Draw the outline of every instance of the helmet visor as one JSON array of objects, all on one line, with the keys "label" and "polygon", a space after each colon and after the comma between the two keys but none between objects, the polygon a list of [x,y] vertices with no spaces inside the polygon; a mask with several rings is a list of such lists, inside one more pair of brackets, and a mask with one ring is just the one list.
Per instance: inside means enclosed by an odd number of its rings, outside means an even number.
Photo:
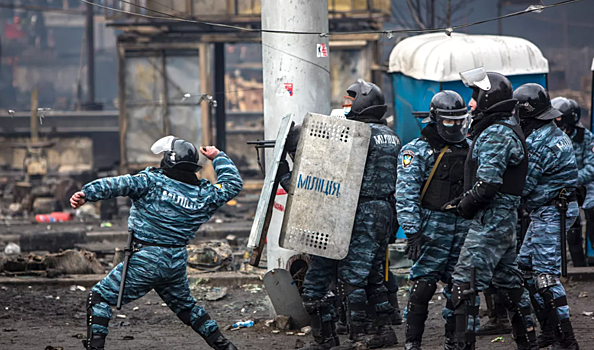
[{"label": "helmet visor", "polygon": [[171,151],[173,148],[173,143],[177,138],[173,136],[167,136],[160,139],[154,143],[151,147],[151,151],[155,154],[159,154],[164,152]]},{"label": "helmet visor", "polygon": [[481,67],[459,73],[462,81],[466,86],[471,88],[476,87],[484,91],[487,91],[491,89],[491,83],[488,77],[487,73],[483,67]]},{"label": "helmet visor", "polygon": [[448,142],[453,143],[458,143],[463,141],[466,137],[470,126],[471,117],[465,109],[458,111],[449,111],[437,110],[435,115],[436,119],[437,130],[441,137]]}]

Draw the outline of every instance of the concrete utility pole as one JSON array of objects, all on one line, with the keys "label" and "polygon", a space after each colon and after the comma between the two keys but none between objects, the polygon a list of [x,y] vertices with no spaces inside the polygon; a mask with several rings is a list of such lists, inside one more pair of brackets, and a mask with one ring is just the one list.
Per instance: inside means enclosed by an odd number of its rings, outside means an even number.
[{"label": "concrete utility pole", "polygon": [[94,42],[94,21],[93,6],[88,3],[86,7],[86,28],[85,26],[86,33],[87,55],[87,84],[88,88],[87,95],[87,109],[94,109],[95,101],[95,64],[94,57],[95,53]]},{"label": "concrete utility pole", "polygon": [[[328,51],[328,38],[317,35],[304,35],[272,33],[262,33],[262,44],[264,96],[264,114],[265,140],[276,139],[281,118],[288,113],[295,113],[295,124],[300,124],[308,111],[329,115],[331,111],[330,100],[330,81],[329,64]],[[262,0],[262,29],[290,31],[328,32],[328,2],[324,0]],[[280,231],[282,224],[282,212],[275,206],[267,238],[267,253],[268,269],[277,268],[289,269],[287,262],[296,252],[280,248],[278,244]],[[272,161],[273,151],[266,151],[266,166],[267,172]],[[284,207],[287,195],[276,195],[276,202]]]}]

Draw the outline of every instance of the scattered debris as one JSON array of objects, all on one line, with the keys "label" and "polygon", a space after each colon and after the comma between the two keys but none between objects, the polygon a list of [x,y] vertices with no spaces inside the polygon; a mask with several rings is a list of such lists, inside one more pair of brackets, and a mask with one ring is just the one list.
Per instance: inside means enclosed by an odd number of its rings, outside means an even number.
[{"label": "scattered debris", "polygon": [[100,227],[105,228],[110,228],[114,225],[112,223],[108,222],[102,222],[100,226]]},{"label": "scattered debris", "polygon": [[311,328],[310,326],[306,326],[302,328],[301,331],[303,333],[306,335],[310,334],[311,332]]},{"label": "scattered debris", "polygon": [[271,319],[265,321],[265,327],[274,327],[275,323],[275,320]]},{"label": "scattered debris", "polygon": [[286,332],[286,335],[291,335],[291,336],[295,334],[294,332]]},{"label": "scattered debris", "polygon": [[278,334],[281,332],[278,330],[272,330],[272,334]]},{"label": "scattered debris", "polygon": [[48,269],[55,269],[61,271],[65,274],[104,274],[105,269],[97,259],[95,253],[85,250],[74,250],[70,249],[56,254],[50,254],[46,255],[43,261],[47,264]]},{"label": "scattered debris", "polygon": [[139,307],[137,306],[133,308],[133,311],[138,311],[139,309]]},{"label": "scattered debris", "polygon": [[228,244],[232,247],[236,247],[239,245],[238,240],[236,235],[230,234],[226,236],[226,240]]},{"label": "scattered debris", "polygon": [[588,297],[588,295],[587,291],[583,291],[585,292],[580,293],[578,297],[580,298],[584,298]]},{"label": "scattered debris", "polygon": [[2,330],[5,332],[15,332],[18,330],[16,329],[10,328],[6,328]]},{"label": "scattered debris", "polygon": [[166,307],[168,305],[166,303],[162,303],[161,305],[162,307]]},{"label": "scattered debris", "polygon": [[500,342],[505,342],[504,337],[500,336],[498,337],[497,337],[491,341],[491,343]]},{"label": "scattered debris", "polygon": [[300,339],[297,339],[295,345],[295,349],[299,349],[304,347],[305,345],[304,341]]},{"label": "scattered debris", "polygon": [[72,336],[73,338],[82,339],[86,339],[86,335],[80,334],[81,333],[77,334],[76,334]]},{"label": "scattered debris", "polygon": [[228,243],[220,241],[209,241],[193,245],[187,246],[188,258],[188,265],[190,267],[208,272],[212,272],[221,270],[224,271],[232,270],[233,255],[233,251]]},{"label": "scattered debris", "polygon": [[252,284],[248,284],[240,286],[246,291],[248,291],[253,294],[260,292],[262,289],[260,285]]},{"label": "scattered debris", "polygon": [[290,316],[282,315],[278,315],[275,319],[275,324],[277,329],[282,330],[289,330],[291,326],[291,318]]},{"label": "scattered debris", "polygon": [[122,338],[124,340],[134,340],[134,337],[130,335],[127,335]]},{"label": "scattered debris", "polygon": [[15,243],[11,242],[7,244],[4,250],[4,253],[7,255],[17,255],[21,253],[21,250],[19,245]]},{"label": "scattered debris", "polygon": [[594,313],[594,312],[590,312],[584,311],[581,313],[586,316],[592,316]]},{"label": "scattered debris", "polygon": [[242,322],[238,322],[232,325],[233,328],[249,328],[254,326],[254,321],[250,320],[248,321]]},{"label": "scattered debris", "polygon": [[123,319],[127,318],[127,316],[122,314],[118,314],[117,316],[116,314],[116,318],[120,318]]},{"label": "scattered debris", "polygon": [[64,348],[62,347],[54,347],[50,345],[49,345],[43,350],[64,350]]},{"label": "scattered debris", "polygon": [[86,288],[82,286],[77,285],[73,285],[68,289],[71,291],[86,291]]},{"label": "scattered debris", "polygon": [[227,295],[227,290],[229,290],[225,287],[219,288],[220,287],[215,287],[210,290],[206,295],[206,300],[211,301],[215,301],[219,300],[223,298]]}]

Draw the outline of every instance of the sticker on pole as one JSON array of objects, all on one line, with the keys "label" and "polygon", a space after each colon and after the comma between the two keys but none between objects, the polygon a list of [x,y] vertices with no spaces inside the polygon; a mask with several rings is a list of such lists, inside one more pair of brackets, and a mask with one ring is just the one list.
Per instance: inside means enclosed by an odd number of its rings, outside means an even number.
[{"label": "sticker on pole", "polygon": [[292,97],[293,95],[293,83],[283,83],[277,88],[276,92],[276,96],[280,97],[284,96],[288,97]]},{"label": "sticker on pole", "polygon": [[317,44],[317,57],[328,57],[327,45],[325,44]]},{"label": "sticker on pole", "polygon": [[369,124],[317,114],[309,113],[304,120],[297,148],[279,244],[283,248],[338,260],[342,259],[347,255],[364,171],[371,132]]}]

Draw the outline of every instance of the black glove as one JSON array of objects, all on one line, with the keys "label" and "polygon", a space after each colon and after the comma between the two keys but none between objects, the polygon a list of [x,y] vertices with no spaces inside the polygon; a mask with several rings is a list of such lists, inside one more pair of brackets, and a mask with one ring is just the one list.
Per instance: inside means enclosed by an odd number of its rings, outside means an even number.
[{"label": "black glove", "polygon": [[431,239],[430,239],[422,233],[419,232],[414,234],[407,237],[407,245],[405,250],[405,254],[407,254],[408,259],[415,261],[419,259],[421,255],[421,250],[423,245],[428,242],[431,242]]},{"label": "black glove", "polygon": [[458,197],[445,204],[441,207],[441,211],[451,213],[458,215],[457,207],[463,197],[461,196],[459,197]]}]

